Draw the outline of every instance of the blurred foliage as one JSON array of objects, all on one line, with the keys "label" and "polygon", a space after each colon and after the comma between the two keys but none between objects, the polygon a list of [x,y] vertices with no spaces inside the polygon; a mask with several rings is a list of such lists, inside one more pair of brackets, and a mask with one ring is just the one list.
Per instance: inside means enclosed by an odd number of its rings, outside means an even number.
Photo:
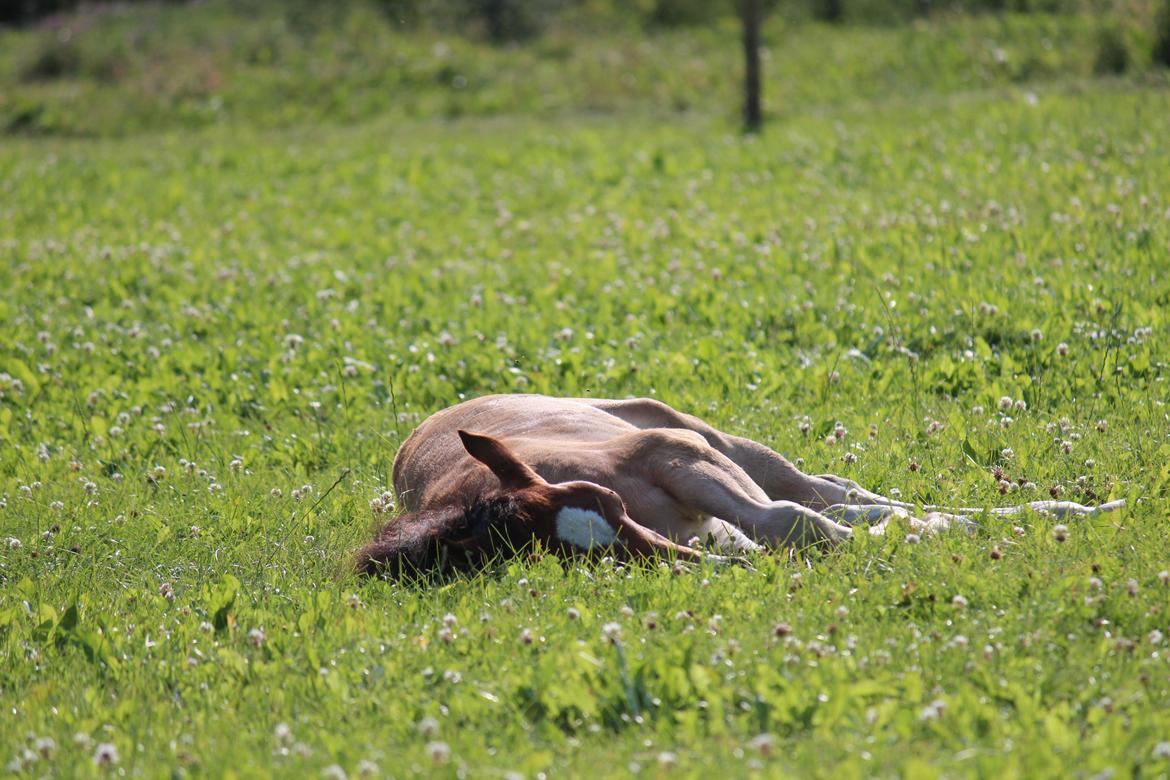
[{"label": "blurred foliage", "polygon": [[[0,29],[0,133],[112,136],[159,129],[240,124],[279,127],[306,121],[344,123],[375,116],[454,119],[468,116],[545,115],[622,112],[736,114],[739,104],[739,27],[730,0],[667,14],[665,0],[623,4],[606,0],[503,0],[493,6],[499,17],[491,26],[483,20],[483,3],[461,0],[387,0],[336,3],[207,0],[202,3],[93,6],[21,29]],[[1084,77],[1099,71],[1143,74],[1152,61],[1156,8],[1152,2],[1095,6],[1096,13],[935,14],[908,24],[852,24],[870,0],[843,0],[844,23],[827,24],[791,15],[798,5],[774,5],[763,30],[765,111],[776,113],[879,99],[886,100]],[[728,14],[697,26],[674,26],[721,8]]]},{"label": "blurred foliage", "polygon": [[[532,38],[554,22],[565,17],[589,19],[600,24],[634,24],[644,27],[670,27],[708,24],[735,13],[737,0],[514,0],[338,0],[326,4],[307,0],[284,0],[278,4],[291,14],[328,15],[354,3],[369,3],[400,24],[410,26],[424,25],[445,29],[457,27],[471,33],[483,35],[496,42],[520,41]],[[788,18],[812,17],[825,21],[846,21],[864,23],[902,21],[934,14],[1023,13],[1100,13],[1149,4],[1147,0],[953,0],[770,0],[765,7]],[[0,6],[0,23],[27,23],[65,12],[103,7],[83,0],[15,0]],[[172,3],[181,4],[184,0],[129,0],[121,5]],[[243,0],[235,5],[243,8],[273,5],[269,0]]]}]

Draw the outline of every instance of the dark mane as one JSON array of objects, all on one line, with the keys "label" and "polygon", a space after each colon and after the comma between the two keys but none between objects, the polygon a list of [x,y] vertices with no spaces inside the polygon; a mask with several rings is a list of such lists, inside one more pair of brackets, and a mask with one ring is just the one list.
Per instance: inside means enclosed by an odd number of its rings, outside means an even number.
[{"label": "dark mane", "polygon": [[448,570],[469,571],[483,564],[494,552],[508,547],[507,527],[524,521],[525,514],[518,501],[509,494],[482,495],[462,506],[452,505],[436,509],[404,513],[392,519],[379,529],[373,541],[358,552],[355,559],[355,568],[362,574],[397,579],[423,576]]}]

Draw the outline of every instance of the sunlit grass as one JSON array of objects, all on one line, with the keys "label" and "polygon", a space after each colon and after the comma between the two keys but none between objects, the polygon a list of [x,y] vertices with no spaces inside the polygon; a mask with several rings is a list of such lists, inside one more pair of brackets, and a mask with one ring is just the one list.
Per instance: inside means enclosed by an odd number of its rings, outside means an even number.
[{"label": "sunlit grass", "polygon": [[[0,150],[0,555],[0,758],[30,775],[139,774],[459,774],[724,774],[895,775],[1066,776],[1073,771],[1151,777],[1170,772],[1166,506],[1170,453],[1165,400],[1170,104],[1158,89],[1090,82],[1066,89],[938,96],[880,109],[867,104],[775,119],[763,139],[743,140],[718,119],[373,123],[266,133],[246,128],[106,141],[9,140]],[[1055,531],[1047,519],[989,520],[973,535],[863,537],[826,558],[760,557],[753,570],[568,564],[540,555],[426,588],[360,581],[346,574],[351,552],[368,537],[397,445],[424,415],[472,394],[518,391],[601,396],[652,395],[801,460],[807,471],[843,473],[874,489],[922,502],[989,506],[1057,495],[1089,503],[1124,496],[1130,509]]]}]

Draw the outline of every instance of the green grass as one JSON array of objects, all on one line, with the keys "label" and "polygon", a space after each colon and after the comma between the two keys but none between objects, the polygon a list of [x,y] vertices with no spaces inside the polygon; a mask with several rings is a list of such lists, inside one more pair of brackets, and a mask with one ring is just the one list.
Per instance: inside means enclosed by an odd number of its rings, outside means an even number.
[{"label": "green grass", "polygon": [[[389,776],[628,775],[789,774],[831,776],[1158,777],[1170,775],[1170,628],[1166,494],[1170,481],[1170,430],[1166,416],[1170,97],[1155,84],[1065,79],[1060,85],[926,90],[916,96],[825,102],[773,118],[765,137],[743,140],[719,112],[406,120],[394,113],[351,126],[299,124],[271,132],[265,103],[230,127],[152,132],[121,139],[6,138],[0,157],[0,575],[0,760],[22,762],[48,737],[56,750],[21,770],[29,775],[317,775],[334,763],[353,776],[369,760]],[[351,552],[367,539],[398,443],[424,415],[471,395],[510,391],[657,397],[803,461],[917,502],[996,506],[1059,490],[1074,500],[1130,499],[1124,514],[1071,523],[1063,543],[1039,516],[908,542],[903,528],[820,557],[760,556],[754,570],[569,564],[544,556],[423,588],[360,581],[345,573]],[[1032,488],[999,495],[995,466]],[[116,746],[117,768],[95,767],[96,745]],[[836,446],[823,441],[838,420],[850,431]],[[1000,412],[1003,395],[1028,406]]]}]

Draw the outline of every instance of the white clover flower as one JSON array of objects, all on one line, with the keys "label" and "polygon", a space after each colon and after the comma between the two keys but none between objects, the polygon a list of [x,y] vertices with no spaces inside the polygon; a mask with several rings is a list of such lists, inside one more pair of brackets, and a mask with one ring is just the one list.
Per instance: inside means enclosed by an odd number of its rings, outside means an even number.
[{"label": "white clover flower", "polygon": [[431,716],[426,716],[418,722],[416,727],[419,733],[425,738],[431,739],[439,733],[439,723],[437,719]]},{"label": "white clover flower", "polygon": [[34,741],[34,748],[36,752],[42,758],[49,761],[54,755],[57,749],[56,741],[50,737],[40,737]]},{"label": "white clover flower", "polygon": [[425,749],[432,761],[436,764],[445,764],[450,758],[450,748],[445,742],[437,741],[432,741],[427,744]]},{"label": "white clover flower", "polygon": [[931,721],[936,720],[941,717],[945,708],[945,704],[939,700],[935,700],[922,709],[919,715],[919,719],[923,721]]},{"label": "white clover flower", "polygon": [[602,626],[602,637],[605,642],[612,644],[616,644],[620,642],[621,636],[621,625],[615,622],[608,622]]},{"label": "white clover flower", "polygon": [[343,768],[337,764],[332,764],[323,768],[321,776],[327,780],[347,780],[347,774]]},{"label": "white clover flower", "polygon": [[266,636],[263,630],[259,628],[254,628],[249,631],[247,636],[249,643],[256,647],[260,647],[265,643]]},{"label": "white clover flower", "polygon": [[119,763],[119,756],[117,748],[113,743],[99,743],[96,748],[93,757],[94,764],[100,766],[112,766]]},{"label": "white clover flower", "polygon": [[775,750],[776,742],[775,736],[769,733],[762,733],[748,741],[748,747],[759,752],[762,756],[767,757],[771,755]]}]

